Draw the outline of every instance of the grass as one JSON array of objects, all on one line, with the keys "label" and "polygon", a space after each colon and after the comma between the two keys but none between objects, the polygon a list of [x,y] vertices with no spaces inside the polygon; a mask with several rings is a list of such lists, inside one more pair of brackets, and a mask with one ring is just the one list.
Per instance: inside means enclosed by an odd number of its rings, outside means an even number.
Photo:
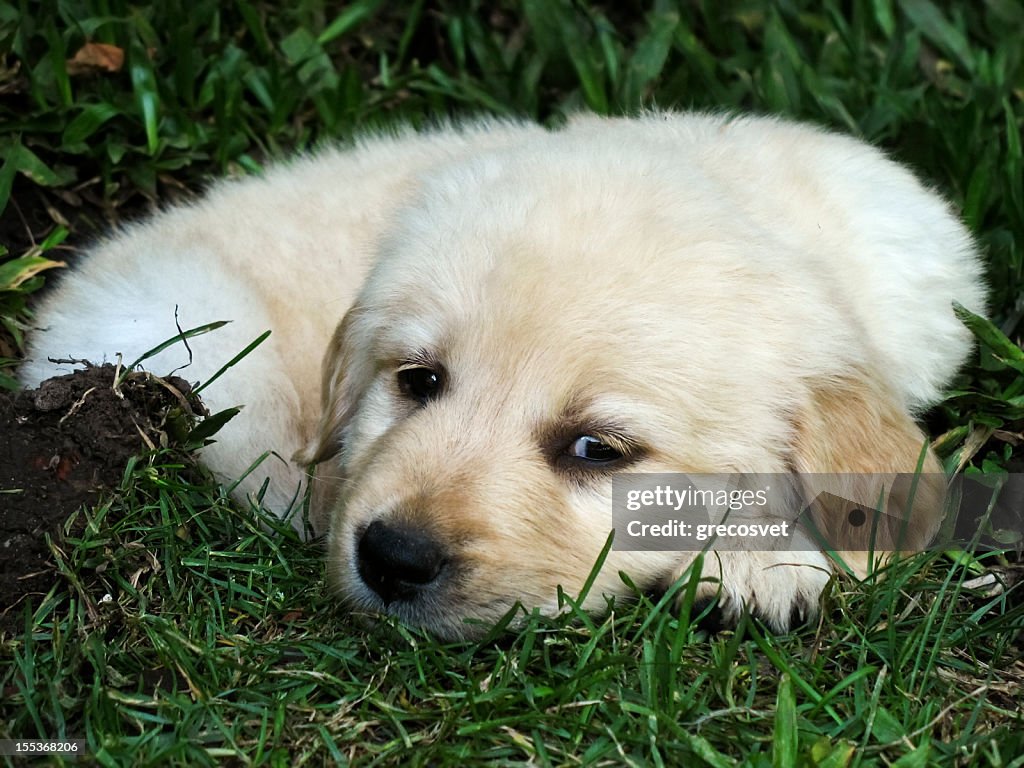
[{"label": "grass", "polygon": [[25,633],[6,647],[4,724],[12,734],[85,736],[99,763],[203,765],[229,757],[259,764],[318,764],[333,759],[430,765],[478,760],[658,764],[792,764],[853,765],[899,760],[915,766],[970,759],[981,765],[1007,765],[1024,750],[1017,695],[1024,676],[1019,644],[1022,610],[1001,597],[968,595],[955,574],[933,554],[900,565],[873,589],[839,581],[831,592],[821,625],[778,638],[747,621],[734,632],[711,638],[691,624],[687,599],[680,617],[645,597],[598,620],[579,615],[557,620],[531,616],[523,627],[498,628],[483,642],[444,645],[400,625],[365,626],[340,611],[324,585],[321,560],[286,528],[230,503],[208,486],[188,479],[170,453],[127,469],[122,493],[96,510],[83,511],[84,531],[53,550],[66,581],[25,616]]},{"label": "grass", "polygon": [[[690,605],[675,613],[643,596],[597,620],[575,614],[496,629],[484,643],[442,644],[401,625],[367,626],[338,609],[326,586],[319,554],[250,509],[240,509],[174,451],[161,451],[128,467],[121,488],[97,509],[82,510],[66,541],[52,545],[62,575],[58,587],[23,610],[25,632],[0,639],[0,738],[84,737],[99,764],[467,764],[480,763],[822,766],[1024,765],[1020,691],[1024,681],[1024,608],[1014,594],[989,597],[962,588],[970,572],[935,552],[900,563],[883,580],[863,585],[837,578],[824,598],[821,624],[774,637],[752,622],[711,638],[690,621]],[[0,245],[0,363],[16,360],[30,320],[31,296],[48,273],[110,224],[182,196],[211,176],[256,171],[273,156],[400,120],[423,124],[443,115],[496,112],[556,123],[575,108],[621,113],[646,104],[777,112],[827,124],[881,144],[953,199],[985,250],[993,292],[991,322],[964,316],[978,337],[981,354],[927,421],[948,468],[1020,469],[1024,423],[1024,357],[1018,343],[1024,314],[1024,180],[1020,133],[1024,110],[1024,8],[1011,0],[959,4],[917,0],[734,2],[404,2],[123,2],[119,0],[0,1]],[[102,66],[121,53],[124,61],[115,72]]]}]

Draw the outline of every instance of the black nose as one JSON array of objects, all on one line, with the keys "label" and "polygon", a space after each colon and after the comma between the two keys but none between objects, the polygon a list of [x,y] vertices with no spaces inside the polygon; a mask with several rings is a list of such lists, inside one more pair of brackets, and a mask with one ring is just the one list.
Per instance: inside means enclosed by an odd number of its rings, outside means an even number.
[{"label": "black nose", "polygon": [[442,548],[433,538],[420,528],[401,524],[387,524],[379,520],[373,522],[365,530],[358,541],[358,570],[363,581],[387,603],[397,600],[406,600],[414,598],[438,577],[447,562]]}]

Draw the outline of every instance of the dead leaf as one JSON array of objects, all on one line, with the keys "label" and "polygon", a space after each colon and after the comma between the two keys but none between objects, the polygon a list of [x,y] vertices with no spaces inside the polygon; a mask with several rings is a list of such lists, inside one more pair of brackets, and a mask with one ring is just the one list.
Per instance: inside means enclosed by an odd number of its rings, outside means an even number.
[{"label": "dead leaf", "polygon": [[120,71],[124,62],[124,50],[116,46],[100,43],[86,43],[67,63],[67,70],[70,75],[82,75],[102,71],[111,73]]},{"label": "dead leaf", "polygon": [[1023,440],[1024,442],[1024,432],[1013,432],[1005,430],[996,429],[993,433],[993,437],[1007,443],[1015,446],[1020,445]]}]

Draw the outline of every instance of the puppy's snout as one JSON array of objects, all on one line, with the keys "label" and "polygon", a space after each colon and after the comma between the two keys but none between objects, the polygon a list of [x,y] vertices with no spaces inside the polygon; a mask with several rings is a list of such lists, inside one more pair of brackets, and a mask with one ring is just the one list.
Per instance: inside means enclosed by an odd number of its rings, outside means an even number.
[{"label": "puppy's snout", "polygon": [[439,577],[447,562],[443,549],[433,537],[421,528],[399,523],[388,523],[378,520],[371,523],[360,536],[357,549],[359,574],[365,584],[378,594],[385,603],[413,599]]}]

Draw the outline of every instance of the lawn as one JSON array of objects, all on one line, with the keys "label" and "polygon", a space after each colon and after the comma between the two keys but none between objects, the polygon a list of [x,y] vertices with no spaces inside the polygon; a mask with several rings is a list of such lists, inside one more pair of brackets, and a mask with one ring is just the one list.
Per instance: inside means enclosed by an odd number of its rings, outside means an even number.
[{"label": "lawn", "polygon": [[[129,461],[117,486],[96,505],[78,511],[49,539],[54,586],[12,606],[0,598],[0,739],[86,739],[89,765],[520,764],[775,766],[947,765],[1024,766],[1024,605],[1018,588],[993,596],[962,586],[983,567],[1019,568],[1016,554],[925,553],[901,562],[870,584],[837,577],[824,595],[820,622],[778,637],[751,620],[715,635],[702,628],[683,584],[665,598],[642,595],[596,619],[572,610],[577,595],[566,595],[567,616],[505,621],[480,642],[443,644],[399,624],[366,625],[339,608],[327,585],[319,553],[258,511],[237,505],[178,449],[169,446]],[[213,176],[254,173],[277,156],[401,121],[423,126],[445,115],[523,115],[554,126],[576,109],[619,114],[647,106],[775,112],[824,124],[876,143],[920,173],[957,204],[986,254],[993,297],[990,319],[964,317],[979,338],[979,353],[926,423],[948,471],[1020,472],[1024,466],[1024,152],[1024,6],[1015,0],[963,3],[922,0],[595,3],[565,0],[288,2],[181,0],[0,0],[0,386],[8,388],[31,321],[32,296],[107,227],[195,193]]]}]

